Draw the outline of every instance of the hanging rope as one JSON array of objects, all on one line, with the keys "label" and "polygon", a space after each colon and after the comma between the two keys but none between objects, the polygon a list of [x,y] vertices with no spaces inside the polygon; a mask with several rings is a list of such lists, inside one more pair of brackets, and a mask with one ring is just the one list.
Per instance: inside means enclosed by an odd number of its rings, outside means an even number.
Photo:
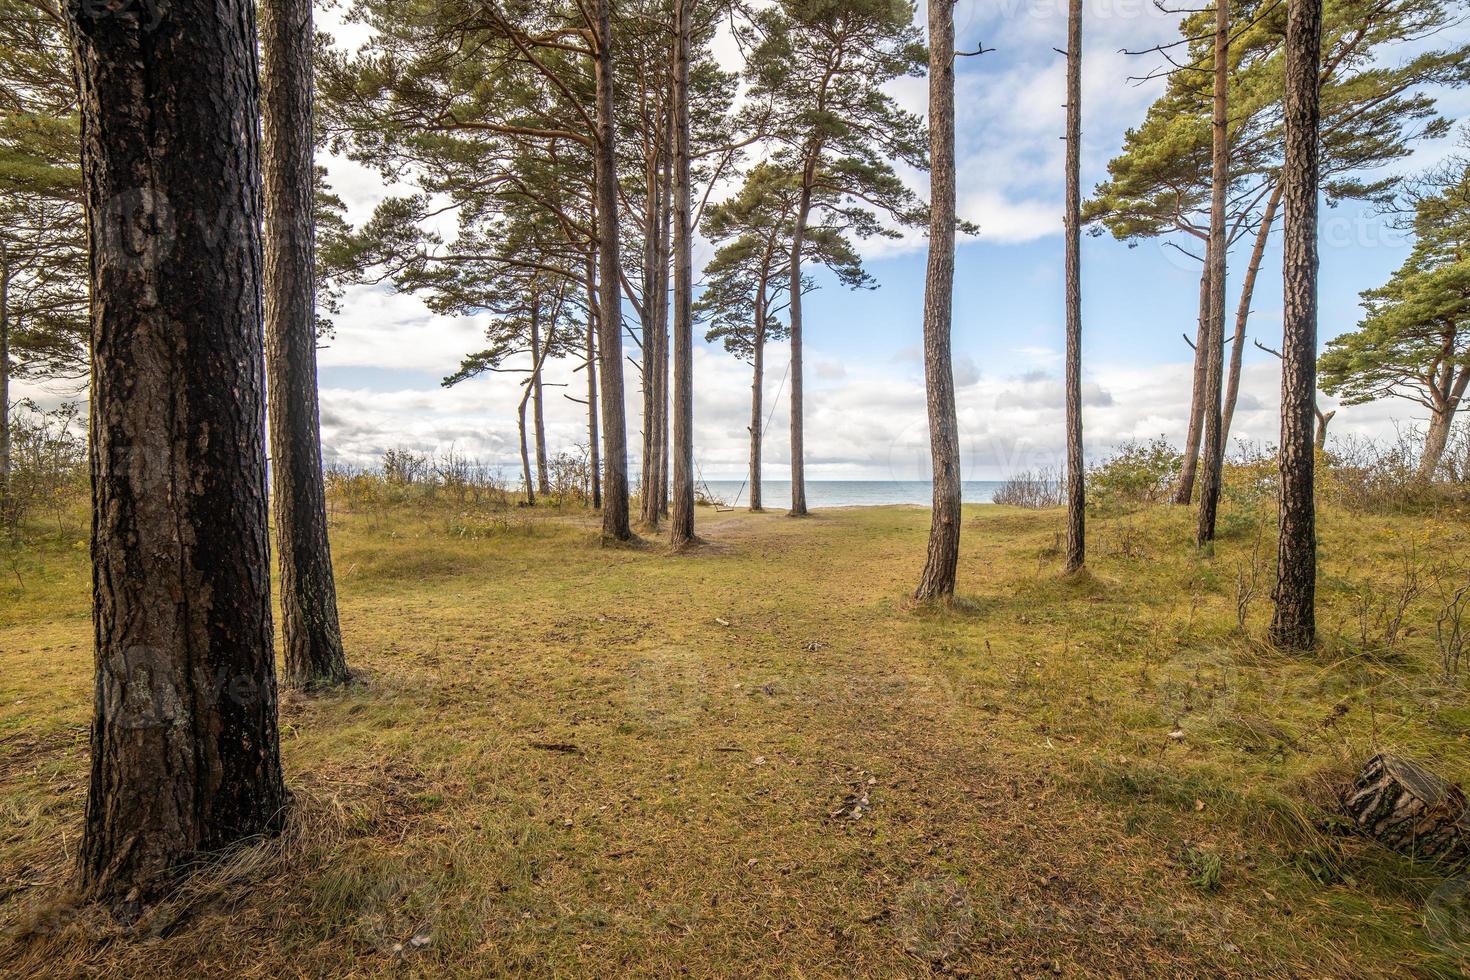
[{"label": "hanging rope", "polygon": [[[781,396],[789,377],[791,362],[789,359],[786,368],[766,420],[761,431],[762,443],[772,421]],[[748,472],[730,505],[726,507],[716,507],[717,511],[727,512],[735,509],[749,481]]]}]

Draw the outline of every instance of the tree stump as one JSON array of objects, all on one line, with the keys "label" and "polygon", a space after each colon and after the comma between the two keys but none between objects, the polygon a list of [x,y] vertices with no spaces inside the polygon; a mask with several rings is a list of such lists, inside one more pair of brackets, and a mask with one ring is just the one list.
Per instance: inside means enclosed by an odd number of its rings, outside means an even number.
[{"label": "tree stump", "polygon": [[1412,761],[1381,754],[1369,759],[1352,785],[1346,788],[1340,799],[1344,810],[1360,833],[1401,854],[1439,864],[1457,866],[1470,862],[1470,813],[1466,797],[1459,787],[1437,776]]}]

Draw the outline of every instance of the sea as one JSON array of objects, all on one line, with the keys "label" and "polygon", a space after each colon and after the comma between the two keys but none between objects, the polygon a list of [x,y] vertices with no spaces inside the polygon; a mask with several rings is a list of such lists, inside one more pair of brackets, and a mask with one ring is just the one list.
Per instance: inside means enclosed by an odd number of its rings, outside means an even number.
[{"label": "sea", "polygon": [[[806,480],[807,507],[815,509],[837,507],[870,506],[905,504],[929,506],[932,500],[932,487],[929,481]],[[749,486],[738,480],[709,480],[696,484],[696,489],[725,506],[744,507],[749,506]],[[790,504],[791,485],[789,481],[768,480],[762,482],[763,506],[769,510],[788,509]],[[1001,486],[1000,481],[963,481],[962,498],[965,503],[990,503],[996,489]]]}]

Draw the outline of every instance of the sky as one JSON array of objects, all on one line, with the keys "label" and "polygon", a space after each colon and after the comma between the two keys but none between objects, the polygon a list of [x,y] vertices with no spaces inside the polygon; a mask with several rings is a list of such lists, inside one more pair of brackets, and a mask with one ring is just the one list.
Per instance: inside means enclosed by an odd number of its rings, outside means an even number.
[{"label": "sky", "polygon": [[[1062,229],[1064,57],[1067,0],[960,0],[955,11],[959,47],[995,49],[958,62],[956,96],[959,212],[982,230],[957,248],[953,343],[964,479],[996,479],[1038,467],[1058,467],[1064,458]],[[521,392],[514,375],[491,375],[444,390],[438,382],[483,341],[484,320],[435,316],[416,299],[379,286],[352,289],[320,361],[323,444],[327,462],[370,468],[388,448],[461,453],[514,478],[519,469],[515,411]],[[918,233],[863,245],[875,291],[849,292],[823,273],[805,302],[807,479],[924,479],[929,471],[921,342],[926,240]],[[1156,242],[1130,247],[1109,237],[1084,237],[1082,249],[1084,420],[1087,453],[1097,459],[1122,442],[1162,436],[1179,445],[1188,412],[1192,353],[1180,335],[1195,332],[1199,265]],[[1084,18],[1083,193],[1104,177],[1128,127],[1138,124],[1162,83],[1134,84],[1158,60],[1121,53],[1176,38],[1178,15],[1161,13],[1151,0],[1086,0]],[[1383,283],[1408,253],[1409,242],[1363,206],[1346,204],[1322,211],[1319,337],[1324,343],[1358,322],[1358,292]],[[741,479],[746,466],[751,377],[748,365],[697,337],[695,353],[695,457],[704,479]],[[1250,346],[1232,440],[1272,443],[1279,429],[1279,363]],[[585,378],[566,363],[548,368],[548,438],[553,454],[586,443],[585,409],[564,396],[585,393]],[[785,344],[774,344],[767,354],[765,477],[784,480],[789,460]],[[1343,408],[1332,422],[1333,436],[1386,437],[1421,420],[1422,410],[1404,401]],[[1265,257],[1251,320],[1251,336],[1279,347],[1281,323],[1279,234]],[[358,221],[391,191],[371,171],[335,157],[327,161],[330,181]],[[627,364],[630,469],[638,469],[641,407],[637,370]],[[908,77],[890,89],[904,108],[923,113],[927,81]],[[1420,146],[1401,170],[1421,170],[1449,151],[1453,139]],[[1441,110],[1453,120],[1470,116],[1470,97],[1464,90],[1441,93]],[[350,45],[357,29],[325,10],[320,26]],[[1463,25],[1437,38],[1434,46],[1464,43],[1470,31]],[[722,39],[716,52],[733,67],[734,47]],[[1236,270],[1244,265],[1247,242],[1230,254]],[[696,271],[711,252],[701,241],[695,255]],[[910,174],[914,188],[924,194],[924,175]],[[1230,310],[1239,286],[1232,274]]]}]

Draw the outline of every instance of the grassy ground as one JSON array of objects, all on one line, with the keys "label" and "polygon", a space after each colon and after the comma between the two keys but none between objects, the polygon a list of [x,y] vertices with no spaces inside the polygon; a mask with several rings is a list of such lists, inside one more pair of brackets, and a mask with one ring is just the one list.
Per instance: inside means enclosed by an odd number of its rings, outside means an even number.
[{"label": "grassy ground", "polygon": [[[59,901],[83,816],[91,677],[87,555],[81,530],[38,531],[30,547],[0,552],[0,916],[0,973],[142,975],[862,975],[1457,976],[1470,935],[1422,926],[1436,874],[1319,826],[1332,783],[1380,747],[1408,753],[1459,781],[1470,775],[1470,698],[1435,666],[1435,558],[1465,556],[1470,527],[1458,520],[1324,515],[1323,651],[1309,658],[1282,657],[1262,644],[1273,549],[1237,514],[1212,557],[1194,552],[1189,511],[1166,508],[1093,520],[1091,575],[1067,581],[1057,575],[1061,513],[968,508],[960,576],[972,610],[914,610],[905,600],[921,566],[928,512],[910,508],[827,511],[807,520],[700,510],[703,547],[675,557],[659,544],[606,548],[582,516],[466,513],[445,505],[335,513],[335,547],[346,647],[363,680],[342,693],[282,699],[283,754],[297,805],[288,834],[201,870],[182,893],[126,933]],[[1395,630],[1397,597],[1415,578],[1422,587]]]}]

